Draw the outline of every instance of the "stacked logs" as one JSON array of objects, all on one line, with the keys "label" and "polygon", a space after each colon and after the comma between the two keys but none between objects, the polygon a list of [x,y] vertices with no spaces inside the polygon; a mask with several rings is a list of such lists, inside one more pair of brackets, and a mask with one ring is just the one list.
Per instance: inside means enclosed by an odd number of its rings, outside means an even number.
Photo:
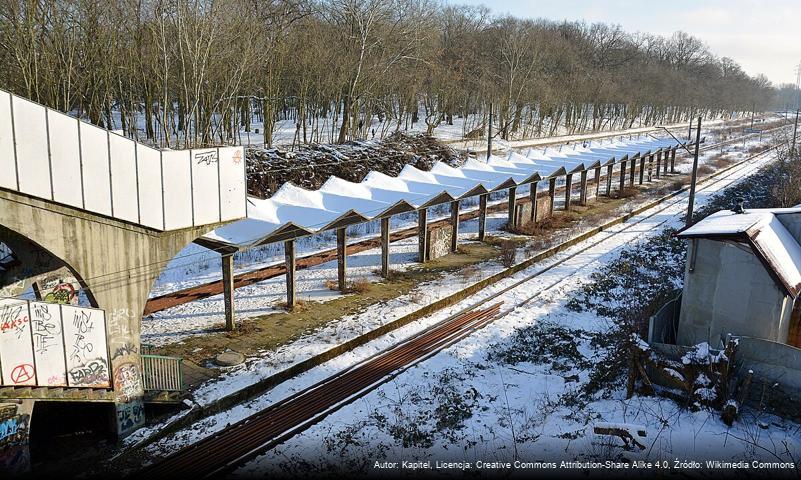
[{"label": "stacked logs", "polygon": [[436,161],[443,161],[452,166],[459,166],[462,161],[456,151],[427,135],[408,135],[398,132],[379,142],[351,142],[340,145],[311,145],[299,147],[293,151],[252,147],[246,148],[248,194],[266,199],[286,182],[308,189],[317,189],[331,176],[337,176],[349,181],[360,182],[372,169],[396,177],[406,164],[428,171]]}]

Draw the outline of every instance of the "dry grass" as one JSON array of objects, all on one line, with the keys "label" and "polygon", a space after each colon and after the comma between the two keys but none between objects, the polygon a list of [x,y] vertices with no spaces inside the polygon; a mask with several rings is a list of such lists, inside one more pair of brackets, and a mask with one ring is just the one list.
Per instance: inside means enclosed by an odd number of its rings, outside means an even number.
[{"label": "dry grass", "polygon": [[712,166],[707,164],[699,166],[697,172],[698,176],[705,176],[713,173],[717,170]]},{"label": "dry grass", "polygon": [[356,280],[347,284],[346,293],[351,293],[362,294],[368,291],[371,287],[371,282],[365,278],[360,278]]},{"label": "dry grass", "polygon": [[[307,301],[300,299],[296,299],[294,307],[288,308],[287,302],[278,302],[277,306],[283,309],[285,309],[295,313],[303,312],[309,309],[310,305]],[[242,329],[239,330],[242,331]]]},{"label": "dry grass", "polygon": [[511,240],[506,240],[501,243],[501,251],[500,256],[502,265],[508,268],[512,267],[515,263],[517,250],[517,246],[515,242]]},{"label": "dry grass", "polygon": [[478,266],[474,265],[469,265],[460,270],[459,274],[461,275],[464,280],[468,281],[474,279],[480,275],[480,270]]},{"label": "dry grass", "polygon": [[[365,293],[371,288],[371,282],[364,278],[360,278],[351,282],[347,282],[344,290],[342,293],[348,294],[352,293],[361,294]],[[333,291],[339,291],[339,284],[338,280],[329,279],[324,282],[326,288]]]},{"label": "dry grass", "polygon": [[637,198],[640,194],[640,190],[635,187],[625,187],[621,190],[617,190],[615,193],[615,198],[620,199]]}]

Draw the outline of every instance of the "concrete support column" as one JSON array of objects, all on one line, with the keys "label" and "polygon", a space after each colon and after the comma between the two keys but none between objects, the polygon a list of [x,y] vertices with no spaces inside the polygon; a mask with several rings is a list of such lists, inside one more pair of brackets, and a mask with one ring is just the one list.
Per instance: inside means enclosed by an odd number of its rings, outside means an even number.
[{"label": "concrete support column", "polygon": [[620,167],[619,189],[621,192],[625,187],[626,171],[626,167],[628,160],[620,162]]},{"label": "concrete support column", "polygon": [[232,331],[236,330],[234,300],[234,286],[233,263],[233,254],[224,254],[221,256],[222,264],[222,274],[224,301],[225,320],[226,330],[228,331]]},{"label": "concrete support column", "polygon": [[587,189],[588,180],[587,177],[587,171],[583,170],[580,174],[580,185],[581,189],[580,194],[580,205],[586,205],[588,200]]},{"label": "concrete support column", "polygon": [[426,252],[427,254],[427,208],[418,210],[418,261],[423,264],[427,259]]},{"label": "concrete support column", "polygon": [[565,178],[565,202],[564,209],[565,211],[569,210],[571,206],[572,188],[572,174],[567,174]]},{"label": "concrete support column", "polygon": [[346,228],[340,228],[336,230],[337,244],[337,263],[338,283],[338,287],[341,292],[345,291],[347,287],[346,282],[346,268],[347,264],[346,251],[347,244],[346,239]]},{"label": "concrete support column", "polygon": [[630,187],[633,187],[634,185],[636,169],[636,158],[632,158],[630,161],[629,182]]},{"label": "concrete support column", "polygon": [[671,165],[670,170],[671,174],[675,174],[676,173],[675,168],[675,160],[677,147],[675,147],[671,150],[671,154],[670,163]]},{"label": "concrete support column", "polygon": [[639,167],[639,185],[642,185],[644,181],[645,165],[645,157],[641,156],[640,158]]},{"label": "concrete support column", "polygon": [[286,276],[287,298],[286,306],[288,310],[292,310],[296,304],[296,283],[295,279],[296,269],[295,240],[287,240],[284,242],[285,256]]},{"label": "concrete support column", "polygon": [[479,197],[479,207],[478,230],[478,240],[483,241],[485,237],[486,218],[487,210],[487,206],[488,194],[481,194]]},{"label": "concrete support column", "polygon": [[387,278],[389,273],[389,251],[390,241],[389,243],[390,235],[390,217],[386,217],[380,219],[381,225],[381,275],[383,278]]},{"label": "concrete support column", "polygon": [[450,252],[456,252],[458,245],[459,221],[459,207],[460,203],[457,199],[457,201],[451,202],[450,206],[451,224],[451,231],[452,229]]},{"label": "concrete support column", "polygon": [[659,179],[660,177],[661,169],[662,151],[660,150],[656,155],[656,178]]},{"label": "concrete support column", "polygon": [[530,221],[537,221],[537,198],[538,182],[533,182],[535,183],[530,184],[530,192],[531,210],[531,214]]},{"label": "concrete support column", "polygon": [[516,187],[511,187],[508,191],[508,221],[507,223],[509,229],[515,226],[515,217],[516,195]]},{"label": "concrete support column", "polygon": [[611,197],[612,180],[613,174],[613,164],[607,166],[606,185],[606,195],[607,197]]},{"label": "concrete support column", "polygon": [[556,178],[550,178],[549,181],[549,192],[550,200],[549,198],[550,205],[550,209],[551,215],[553,215],[554,209],[555,198],[556,182]]}]

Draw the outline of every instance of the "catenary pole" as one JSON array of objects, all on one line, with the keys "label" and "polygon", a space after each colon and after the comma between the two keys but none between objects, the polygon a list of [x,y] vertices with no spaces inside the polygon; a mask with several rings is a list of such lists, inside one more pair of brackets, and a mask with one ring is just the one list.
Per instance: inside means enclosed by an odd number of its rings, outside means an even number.
[{"label": "catenary pole", "polygon": [[701,123],[701,115],[698,119],[695,147],[689,195],[688,209],[685,224],[688,228],[692,223],[692,217],[693,213],[695,192],[696,188],[697,174],[699,152]]}]

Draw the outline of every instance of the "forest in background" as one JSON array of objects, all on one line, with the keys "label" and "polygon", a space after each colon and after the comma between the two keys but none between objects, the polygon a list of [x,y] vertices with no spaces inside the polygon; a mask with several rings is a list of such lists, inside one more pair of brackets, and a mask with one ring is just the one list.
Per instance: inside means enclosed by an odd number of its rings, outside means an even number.
[{"label": "forest in background", "polygon": [[716,56],[701,40],[679,31],[669,37],[623,31],[618,25],[557,22],[491,15],[487,8],[445,4],[436,0],[0,0],[0,87],[154,145],[173,148],[240,143],[242,131],[251,131],[257,122],[269,147],[278,121],[293,121],[296,143],[337,143],[385,136],[421,121],[428,133],[461,117],[466,138],[485,136],[490,102],[495,115],[493,125],[501,138],[509,139],[686,121],[698,114],[714,117],[775,108],[792,99],[793,88],[772,86],[765,76],[748,76],[733,59]]}]

